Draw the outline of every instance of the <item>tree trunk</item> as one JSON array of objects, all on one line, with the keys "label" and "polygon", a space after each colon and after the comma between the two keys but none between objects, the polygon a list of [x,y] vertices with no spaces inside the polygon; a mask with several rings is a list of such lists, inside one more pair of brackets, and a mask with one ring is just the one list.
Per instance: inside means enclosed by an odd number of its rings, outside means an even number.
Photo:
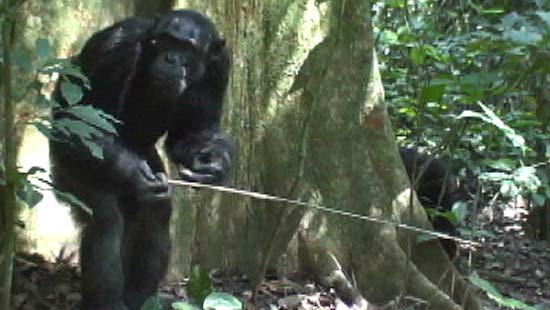
[{"label": "tree trunk", "polygon": [[13,13],[14,12],[6,13],[6,11],[11,11],[12,6],[5,4],[2,26],[3,66],[2,79],[3,83],[4,123],[4,147],[3,164],[5,171],[4,179],[5,183],[2,189],[2,207],[0,214],[0,273],[1,277],[0,298],[0,309],[5,310],[9,310],[11,293],[15,239],[16,188],[17,156],[15,134],[15,108],[12,95],[12,57],[13,39],[15,23]]},{"label": "tree trunk", "polygon": [[[17,123],[17,141],[18,147],[22,140],[25,145],[18,150],[18,165],[22,171],[27,171],[30,167],[39,166],[47,171],[42,176],[46,179],[49,175],[48,147],[45,137],[36,138],[39,134],[35,130],[27,128],[27,122],[30,116],[41,115],[49,111],[39,111],[44,108],[36,105],[36,92],[26,90],[36,80],[37,59],[35,43],[37,39],[46,39],[51,46],[50,57],[72,57],[78,52],[86,40],[96,31],[132,14],[134,10],[133,1],[128,0],[118,1],[101,0],[97,1],[39,1],[19,1],[21,8],[17,10],[15,47],[17,52],[28,56],[31,62],[31,70],[23,70],[16,66],[14,76],[14,83],[17,87],[14,93],[17,106]],[[51,191],[43,191],[44,198],[36,207],[31,209],[23,207],[18,209],[17,217],[25,223],[25,230],[18,230],[16,245],[17,251],[25,251],[30,244],[33,251],[37,251],[46,257],[51,257],[57,255],[62,247],[67,251],[75,246],[76,232],[71,232],[71,220],[68,210],[59,207]],[[50,229],[53,213],[56,217],[56,229]],[[65,239],[61,236],[68,231]],[[65,247],[68,242],[69,246]]]},{"label": "tree trunk", "polygon": [[[417,200],[409,207],[410,187],[397,151],[383,101],[383,93],[373,48],[374,42],[368,1],[359,0],[335,1],[318,3],[313,0],[233,1],[185,1],[190,6],[211,15],[225,35],[233,53],[232,81],[227,102],[226,123],[240,142],[238,163],[231,186],[324,205],[339,210],[422,227],[431,227]],[[468,285],[458,274],[437,242],[416,245],[416,233],[387,224],[380,224],[324,213],[289,204],[244,198],[202,190],[194,193],[182,211],[189,215],[185,221],[193,232],[190,261],[199,263],[205,268],[221,268],[248,273],[252,279],[261,280],[263,270],[277,267],[282,253],[320,281],[339,288],[344,295],[359,302],[362,295],[372,302],[385,303],[399,296],[411,295],[425,300],[435,309],[482,309],[474,295],[467,295]],[[348,280],[351,275],[357,282],[355,289]],[[293,239],[299,231],[298,243]]]},{"label": "tree trunk", "polygon": [[[231,186],[328,206],[335,209],[428,228],[429,222],[417,201],[409,208],[409,185],[395,147],[392,130],[388,122],[373,47],[373,36],[369,2],[362,0],[325,1],[307,0],[191,0],[182,2],[184,6],[198,9],[211,16],[224,34],[232,51],[233,69],[226,106],[225,122],[239,142],[240,153]],[[435,309],[481,309],[474,296],[466,296],[467,285],[456,272],[437,243],[415,245],[415,233],[396,229],[394,225],[380,224],[324,213],[291,204],[245,198],[203,190],[179,195],[180,202],[175,217],[174,265],[184,269],[197,262],[206,269],[221,267],[229,271],[245,272],[258,282],[267,268],[277,268],[282,255],[286,253],[291,265],[311,272],[310,276],[335,287],[345,296],[357,302],[364,296],[371,302],[384,303],[400,295],[410,295],[426,300]],[[84,19],[94,23],[81,36],[87,38],[90,30],[111,22],[98,21],[89,14],[78,15],[76,11],[65,18],[70,21]],[[148,1],[135,9],[138,14],[147,15],[147,8],[172,1]],[[54,38],[62,28],[41,24],[39,28],[51,30]],[[349,283],[350,275],[356,280],[356,288]],[[67,50],[79,49],[59,42]],[[468,303],[463,308],[458,304],[464,300]]]},{"label": "tree trunk", "polygon": [[177,0],[134,0],[135,10],[135,15],[145,17],[151,17],[171,11]]}]

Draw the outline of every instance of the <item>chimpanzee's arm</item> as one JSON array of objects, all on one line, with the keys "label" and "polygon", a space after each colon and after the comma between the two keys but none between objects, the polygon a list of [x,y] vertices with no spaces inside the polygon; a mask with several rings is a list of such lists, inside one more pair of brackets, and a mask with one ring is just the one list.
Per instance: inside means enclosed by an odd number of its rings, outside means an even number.
[{"label": "chimpanzee's arm", "polygon": [[122,144],[116,137],[107,135],[95,142],[102,148],[103,158],[95,157],[88,148],[77,141],[70,142],[66,140],[49,142],[54,163],[63,164],[64,173],[69,174],[77,173],[82,178],[87,179],[101,186],[105,186],[114,192],[134,194],[141,200],[162,199],[168,190],[166,182],[161,179],[160,173],[147,163],[148,153],[135,151]]},{"label": "chimpanzee's arm", "polygon": [[177,164],[178,170],[180,177],[184,180],[202,183],[217,184],[223,182],[228,175],[232,167],[235,150],[235,145],[232,139],[227,135],[220,132],[216,126],[201,129],[203,130],[192,131],[184,126],[176,127],[169,132],[166,142],[166,147],[168,155],[171,161]]},{"label": "chimpanzee's arm", "polygon": [[169,130],[166,142],[166,148],[170,160],[177,164],[181,179],[197,182],[213,184],[220,183],[226,178],[231,169],[235,150],[235,144],[231,137],[220,132],[219,126],[221,118],[223,98],[227,87],[229,75],[229,51],[225,48],[224,41],[214,42],[219,46],[210,52],[203,79],[190,87],[178,102],[178,110],[174,124]]}]

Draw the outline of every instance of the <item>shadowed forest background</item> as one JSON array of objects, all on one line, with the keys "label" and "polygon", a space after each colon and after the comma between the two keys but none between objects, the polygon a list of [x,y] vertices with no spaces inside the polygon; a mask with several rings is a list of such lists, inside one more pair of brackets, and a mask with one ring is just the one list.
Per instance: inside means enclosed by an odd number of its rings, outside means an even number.
[{"label": "shadowed forest background", "polygon": [[[1,2],[2,54],[0,85],[2,89],[2,198],[0,232],[0,309],[75,309],[79,304],[77,260],[77,230],[71,221],[69,209],[56,203],[49,179],[47,136],[55,124],[50,120],[51,93],[58,76],[71,73],[65,59],[76,55],[91,34],[128,16],[152,17],[175,8],[192,8],[208,15],[222,34],[231,53],[230,81],[224,103],[223,126],[238,142],[237,162],[226,186],[246,191],[245,195],[173,185],[174,214],[171,226],[173,253],[163,292],[205,308],[205,298],[212,290],[230,293],[249,309],[550,309],[550,172],[549,91],[550,1],[451,1],[439,0],[381,1],[345,0],[73,1],[14,0]],[[415,195],[398,151],[415,150],[413,170],[428,169],[433,161],[446,180],[412,179],[420,195]],[[459,251],[450,258],[436,236],[428,234],[437,218],[451,225],[452,243]],[[430,208],[419,188],[424,183],[435,197],[452,188],[452,202],[445,208]],[[73,125],[65,129],[82,136],[92,136],[90,129]],[[435,193],[429,182],[446,185]],[[144,309],[164,309],[152,301]],[[67,92],[67,96],[79,96],[78,89]]]}]

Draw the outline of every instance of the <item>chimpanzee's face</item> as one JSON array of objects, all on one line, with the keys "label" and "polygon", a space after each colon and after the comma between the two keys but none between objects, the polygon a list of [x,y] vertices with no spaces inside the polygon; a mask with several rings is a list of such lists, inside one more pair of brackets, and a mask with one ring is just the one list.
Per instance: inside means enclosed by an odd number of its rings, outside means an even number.
[{"label": "chimpanzee's face", "polygon": [[161,36],[150,40],[150,47],[154,51],[149,55],[154,55],[147,71],[148,77],[154,88],[162,90],[165,95],[179,96],[189,87],[194,83],[201,81],[203,79],[207,65],[208,57],[195,41],[188,39],[178,39],[167,36]]}]

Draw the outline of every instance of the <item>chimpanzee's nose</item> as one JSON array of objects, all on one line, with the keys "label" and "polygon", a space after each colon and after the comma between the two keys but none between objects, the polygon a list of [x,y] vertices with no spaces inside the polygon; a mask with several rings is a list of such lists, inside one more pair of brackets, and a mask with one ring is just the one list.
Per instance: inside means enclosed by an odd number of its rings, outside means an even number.
[{"label": "chimpanzee's nose", "polygon": [[169,64],[173,65],[177,65],[179,61],[178,57],[174,54],[173,53],[169,53],[165,55],[165,61]]}]

